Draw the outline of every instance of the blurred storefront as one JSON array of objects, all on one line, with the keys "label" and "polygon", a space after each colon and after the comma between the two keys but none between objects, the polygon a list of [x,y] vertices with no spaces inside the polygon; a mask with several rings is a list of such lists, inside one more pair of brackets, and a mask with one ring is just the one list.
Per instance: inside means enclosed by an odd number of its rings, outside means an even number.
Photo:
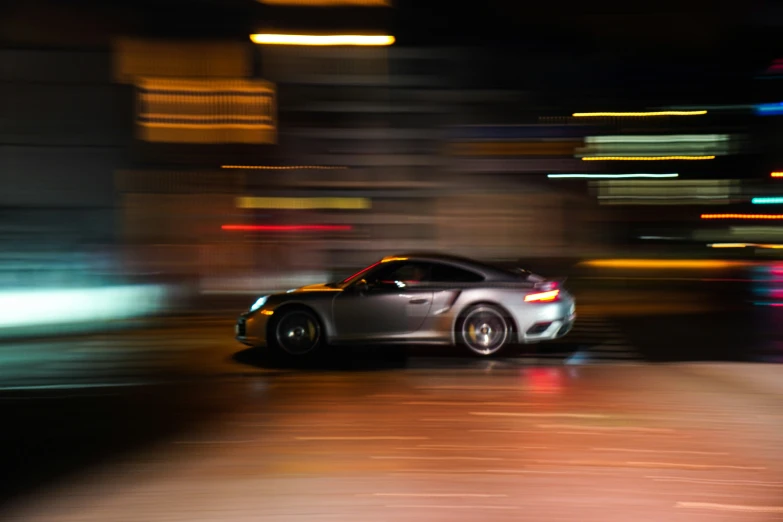
[{"label": "blurred storefront", "polygon": [[[271,43],[274,35],[388,33],[388,2],[278,1],[259,3],[265,14],[259,37],[197,39],[130,36],[111,40],[111,51],[4,51],[3,86],[12,98],[13,126],[4,127],[4,204],[51,209],[46,218],[59,238],[72,237],[74,242],[103,245],[106,251],[122,253],[124,271],[197,281],[279,276],[291,272],[315,275],[360,265],[393,251],[440,250],[483,258],[576,257],[600,254],[607,244],[608,223],[632,220],[641,197],[634,191],[627,203],[608,205],[590,181],[560,182],[546,177],[554,173],[645,172],[639,164],[584,161],[580,154],[602,152],[585,139],[603,134],[675,133],[668,124],[637,120],[589,125],[569,117],[566,78],[588,66],[531,59],[526,70],[509,58],[467,48],[411,48],[389,45],[325,45]],[[677,164],[680,175],[710,179],[717,175],[705,166]],[[55,208],[80,209],[56,224]],[[675,171],[673,164],[657,164],[647,172]],[[322,9],[324,16],[297,16],[305,10]],[[700,131],[699,120],[677,133]],[[41,241],[46,238],[47,225],[39,224]],[[518,84],[501,81],[513,73]],[[559,88],[545,89],[542,77]],[[347,4],[332,12],[333,3]]]}]

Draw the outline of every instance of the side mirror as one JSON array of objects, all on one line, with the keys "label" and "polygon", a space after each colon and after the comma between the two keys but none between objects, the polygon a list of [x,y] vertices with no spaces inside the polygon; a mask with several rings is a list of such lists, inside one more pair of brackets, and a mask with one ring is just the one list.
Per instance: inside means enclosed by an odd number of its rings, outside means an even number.
[{"label": "side mirror", "polygon": [[355,292],[361,295],[365,294],[369,291],[370,287],[369,283],[364,279],[362,279],[355,284],[354,287]]}]

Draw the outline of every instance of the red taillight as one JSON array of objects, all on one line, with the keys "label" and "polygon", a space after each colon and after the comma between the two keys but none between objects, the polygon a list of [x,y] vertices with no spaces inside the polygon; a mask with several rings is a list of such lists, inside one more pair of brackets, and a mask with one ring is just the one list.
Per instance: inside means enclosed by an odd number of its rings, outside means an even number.
[{"label": "red taillight", "polygon": [[349,225],[260,225],[239,225],[228,224],[220,226],[223,231],[267,232],[293,232],[348,231],[353,228]]},{"label": "red taillight", "polygon": [[524,299],[527,302],[549,302],[557,300],[559,296],[560,290],[552,290],[549,291],[531,294],[526,295]]}]

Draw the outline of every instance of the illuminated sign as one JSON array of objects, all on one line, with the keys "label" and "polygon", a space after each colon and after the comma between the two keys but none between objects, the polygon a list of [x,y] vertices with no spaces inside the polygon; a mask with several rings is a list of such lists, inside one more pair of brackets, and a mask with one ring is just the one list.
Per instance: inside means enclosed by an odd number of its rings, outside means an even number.
[{"label": "illuminated sign", "polygon": [[732,197],[738,192],[738,183],[734,180],[684,180],[642,181],[609,180],[593,182],[597,190],[597,196],[601,204],[667,205],[678,204],[725,204],[730,202]]},{"label": "illuminated sign", "polygon": [[276,108],[275,91],[271,83],[258,80],[196,80],[148,78],[137,82],[137,111],[136,118],[140,139],[153,142],[188,143],[244,143],[267,144],[276,142]]},{"label": "illuminated sign", "polygon": [[577,150],[577,156],[585,158],[618,157],[669,157],[682,156],[697,157],[723,155],[731,154],[736,148],[730,135],[720,134],[710,134],[700,135],[627,135],[605,136],[590,136],[585,138],[586,147]]}]

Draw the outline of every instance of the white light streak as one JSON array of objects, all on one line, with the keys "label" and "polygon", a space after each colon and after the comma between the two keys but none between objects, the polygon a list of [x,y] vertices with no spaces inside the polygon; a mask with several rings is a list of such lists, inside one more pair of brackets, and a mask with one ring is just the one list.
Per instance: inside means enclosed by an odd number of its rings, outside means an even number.
[{"label": "white light streak", "polygon": [[597,136],[589,136],[585,138],[585,143],[610,144],[640,143],[647,144],[682,143],[712,143],[729,141],[732,136],[725,134],[713,134],[697,135],[619,135]]},{"label": "white light streak", "polygon": [[630,173],[628,174],[548,174],[547,177],[551,179],[638,179],[651,178],[655,179],[662,178],[675,178],[679,177],[679,173]]}]

